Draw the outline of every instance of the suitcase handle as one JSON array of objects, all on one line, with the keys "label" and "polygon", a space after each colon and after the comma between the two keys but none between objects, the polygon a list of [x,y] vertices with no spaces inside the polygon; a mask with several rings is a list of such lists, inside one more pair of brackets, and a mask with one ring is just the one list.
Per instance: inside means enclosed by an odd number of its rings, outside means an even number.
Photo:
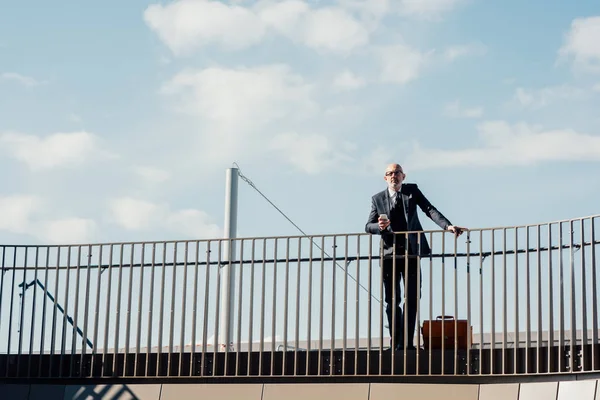
[{"label": "suitcase handle", "polygon": [[453,316],[441,315],[439,317],[438,315],[436,319],[440,320],[441,318],[441,320],[448,319],[454,320],[454,317]]}]

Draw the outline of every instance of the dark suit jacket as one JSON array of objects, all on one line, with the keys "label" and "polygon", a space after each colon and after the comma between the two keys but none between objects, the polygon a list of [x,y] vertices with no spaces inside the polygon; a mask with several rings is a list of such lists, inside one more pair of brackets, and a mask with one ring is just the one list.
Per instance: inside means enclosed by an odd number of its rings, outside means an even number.
[{"label": "dark suit jacket", "polygon": [[[423,231],[417,212],[417,205],[432,220],[444,230],[450,225],[452,225],[450,221],[439,212],[427,199],[420,190],[416,184],[402,183],[401,192],[404,208],[404,212],[407,223],[408,231]],[[387,214],[390,218],[389,194],[387,189],[372,196],[372,205],[368,220],[365,227],[365,232],[373,234],[381,234],[383,245],[383,257],[389,257],[393,255],[393,250],[394,236],[390,225],[385,231],[381,232],[378,225],[378,219],[380,214]],[[421,232],[420,251],[419,255],[424,256],[429,255],[431,251],[428,243],[425,234]],[[412,233],[408,236],[410,245],[409,254],[418,255],[415,251],[418,247],[418,238],[417,233]],[[405,239],[403,235],[396,235],[397,246]],[[402,255],[397,253],[397,256]]]}]

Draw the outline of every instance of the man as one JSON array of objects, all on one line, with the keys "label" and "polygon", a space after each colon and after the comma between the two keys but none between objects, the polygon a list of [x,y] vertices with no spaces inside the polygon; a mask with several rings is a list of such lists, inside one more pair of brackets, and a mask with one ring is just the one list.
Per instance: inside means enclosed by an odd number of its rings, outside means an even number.
[{"label": "man", "polygon": [[[432,205],[415,184],[402,184],[406,177],[401,166],[394,163],[387,167],[384,178],[388,185],[387,189],[372,196],[372,206],[365,229],[367,233],[378,234],[382,236],[382,254],[383,282],[387,317],[392,340],[391,347],[396,350],[405,348],[405,339],[407,349],[414,349],[413,339],[415,331],[417,304],[421,296],[421,288],[418,284],[420,272],[417,256],[428,256],[431,252],[424,233],[420,232],[420,241],[417,233],[410,233],[406,241],[406,235],[393,233],[423,230],[417,214],[417,205],[432,220],[443,229],[451,232],[458,236],[463,232],[464,228],[455,226]],[[405,286],[400,284],[401,278],[406,281],[407,290],[404,310],[400,307],[401,289]],[[407,338],[404,337],[404,312],[407,312]],[[404,256],[408,251],[408,261]],[[396,266],[394,274],[394,263]]]}]

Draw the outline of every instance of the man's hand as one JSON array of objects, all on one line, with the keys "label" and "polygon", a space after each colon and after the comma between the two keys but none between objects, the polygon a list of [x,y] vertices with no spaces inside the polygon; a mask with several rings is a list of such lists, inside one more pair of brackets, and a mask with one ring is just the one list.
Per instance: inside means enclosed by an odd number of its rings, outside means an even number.
[{"label": "man's hand", "polygon": [[382,219],[380,216],[378,219],[378,223],[380,231],[382,231],[386,229],[390,224],[390,220],[388,219]]},{"label": "man's hand", "polygon": [[461,235],[465,230],[469,230],[467,228],[455,226],[453,225],[449,225],[447,228],[447,230],[453,233],[457,237]]}]

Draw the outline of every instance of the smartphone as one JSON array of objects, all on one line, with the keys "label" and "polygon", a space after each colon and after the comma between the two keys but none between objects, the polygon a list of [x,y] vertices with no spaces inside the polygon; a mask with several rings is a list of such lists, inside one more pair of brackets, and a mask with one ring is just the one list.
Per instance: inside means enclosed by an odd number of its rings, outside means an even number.
[{"label": "smartphone", "polygon": [[379,217],[383,220],[388,220],[388,218],[387,214],[380,214],[380,215]]}]

